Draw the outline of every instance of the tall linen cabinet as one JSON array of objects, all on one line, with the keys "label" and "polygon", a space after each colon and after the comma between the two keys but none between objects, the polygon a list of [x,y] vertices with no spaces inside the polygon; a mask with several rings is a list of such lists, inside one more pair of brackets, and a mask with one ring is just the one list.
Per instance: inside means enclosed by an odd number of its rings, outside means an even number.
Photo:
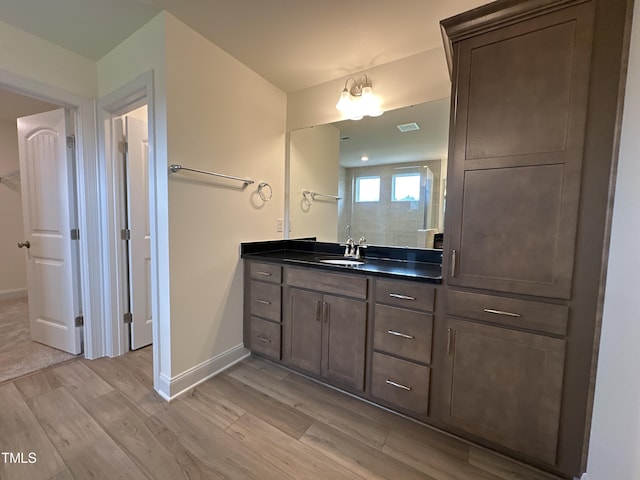
[{"label": "tall linen cabinet", "polygon": [[452,99],[443,275],[445,303],[436,321],[436,353],[440,365],[435,382],[438,395],[434,406],[437,422],[459,434],[565,476],[580,476],[585,466],[606,263],[612,190],[616,159],[632,2],[624,0],[501,0],[441,22],[452,73]]}]

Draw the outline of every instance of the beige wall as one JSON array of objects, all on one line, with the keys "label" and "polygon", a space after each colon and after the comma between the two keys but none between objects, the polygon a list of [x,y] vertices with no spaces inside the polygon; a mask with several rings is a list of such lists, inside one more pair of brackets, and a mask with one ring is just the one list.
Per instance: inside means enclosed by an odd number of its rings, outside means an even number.
[{"label": "beige wall", "polygon": [[[232,350],[242,349],[242,274],[239,245],[243,241],[282,238],[283,234],[275,232],[277,219],[283,217],[284,193],[284,150],[286,95],[168,13],[163,12],[98,62],[98,81],[100,96],[108,95],[149,71],[153,72],[154,94],[152,107],[156,138],[153,176],[157,217],[155,245],[158,279],[156,290],[159,301],[156,323],[161,343],[157,346],[161,385],[178,380],[180,386],[199,377],[198,370]],[[169,176],[168,167],[172,162],[194,168],[254,179],[256,183],[245,188],[237,182],[183,172]],[[264,180],[272,186],[273,198],[266,203],[257,195],[257,184]],[[172,395],[180,392],[172,388],[163,392]]]},{"label": "beige wall", "polygon": [[[95,62],[25,32],[0,21],[0,69],[10,73],[39,81],[79,96],[91,98],[96,96],[97,79],[96,66]],[[23,86],[28,89],[28,84]]]},{"label": "beige wall", "polygon": [[340,132],[334,125],[323,125],[317,127],[297,130],[290,133],[290,173],[289,177],[290,205],[290,238],[315,237],[320,241],[337,242],[337,232],[338,202],[332,199],[317,197],[315,201],[303,198],[302,189],[309,190],[329,195],[337,195],[338,181]]},{"label": "beige wall", "polygon": [[590,480],[631,480],[640,478],[640,362],[638,358],[638,347],[640,339],[640,256],[637,249],[640,244],[640,194],[637,186],[640,175],[640,137],[637,132],[640,121],[640,5],[636,1],[633,22],[633,28],[618,168],[603,319],[587,473]]},{"label": "beige wall", "polygon": [[[7,185],[0,183],[0,229],[2,233],[0,237],[0,300],[3,294],[8,294],[13,291],[26,290],[27,286],[26,275],[26,264],[24,252],[15,245],[24,238],[22,216],[22,206],[20,192],[10,189]],[[0,176],[19,171],[17,129],[15,121],[0,121]]]},{"label": "beige wall", "polygon": [[[386,111],[439,99],[450,96],[451,86],[443,48],[438,48],[363,71],[357,74],[349,75],[359,79],[365,73],[372,82],[373,91],[382,101],[382,109]],[[299,91],[288,95],[287,116],[287,130],[290,131],[301,128],[329,123],[345,119],[335,106],[348,76]]]},{"label": "beige wall", "polygon": [[142,76],[151,73],[153,80],[153,97],[148,99],[153,117],[153,133],[156,139],[150,149],[150,174],[153,179],[150,191],[152,205],[157,215],[150,218],[152,233],[152,254],[155,258],[157,284],[152,281],[152,287],[158,301],[155,306],[154,317],[156,333],[155,358],[162,384],[166,386],[172,376],[171,330],[169,277],[168,242],[169,230],[167,214],[168,205],[167,178],[167,119],[166,96],[166,30],[167,14],[160,13],[99,61],[97,65],[99,98],[103,98],[124,87]]},{"label": "beige wall", "polygon": [[[284,195],[284,166],[286,97],[284,93],[176,19],[168,15],[166,24],[167,106],[168,161],[195,168],[253,179],[256,183],[243,189],[242,183],[186,173],[173,175],[169,180],[169,208],[172,375],[177,375],[242,345],[243,283],[239,244],[244,241],[282,238],[283,234],[276,232],[276,220],[283,217]],[[257,183],[264,180],[273,187],[272,201],[263,202],[257,194]]]}]

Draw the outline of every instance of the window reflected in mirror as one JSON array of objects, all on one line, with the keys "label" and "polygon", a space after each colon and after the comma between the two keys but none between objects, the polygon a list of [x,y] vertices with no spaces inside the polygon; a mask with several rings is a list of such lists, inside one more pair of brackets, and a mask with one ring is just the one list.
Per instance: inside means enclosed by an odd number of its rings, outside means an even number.
[{"label": "window reflected in mirror", "polygon": [[[421,248],[434,248],[434,234],[443,232],[450,99],[444,98],[439,100],[387,112],[381,117],[363,119],[357,122],[348,120],[290,132],[289,164],[290,218],[290,230],[288,238],[317,237],[319,241],[342,242],[346,240],[348,225],[353,238],[366,237],[369,244]],[[310,201],[301,194],[303,189],[325,194]]]}]

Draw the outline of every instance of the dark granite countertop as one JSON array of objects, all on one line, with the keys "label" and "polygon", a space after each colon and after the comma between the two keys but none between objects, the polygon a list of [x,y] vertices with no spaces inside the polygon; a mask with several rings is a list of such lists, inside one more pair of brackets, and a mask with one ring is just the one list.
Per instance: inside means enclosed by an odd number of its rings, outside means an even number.
[{"label": "dark granite countertop", "polygon": [[321,259],[339,258],[343,255],[345,247],[336,243],[318,242],[311,239],[301,240],[283,240],[260,242],[249,242],[241,244],[241,258],[297,266],[311,267],[340,272],[382,276],[415,280],[431,283],[441,283],[442,279],[441,267],[442,257],[442,250],[393,247],[369,246],[363,250],[361,261],[365,262],[360,265],[338,265],[322,263]]}]

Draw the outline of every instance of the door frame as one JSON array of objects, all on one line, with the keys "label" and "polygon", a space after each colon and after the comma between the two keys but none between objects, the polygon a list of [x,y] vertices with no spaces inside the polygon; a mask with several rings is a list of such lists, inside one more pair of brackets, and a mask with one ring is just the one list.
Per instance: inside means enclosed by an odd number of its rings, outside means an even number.
[{"label": "door frame", "polygon": [[103,314],[102,284],[104,269],[104,258],[101,246],[101,240],[104,222],[102,216],[101,201],[100,174],[95,154],[96,150],[95,113],[94,100],[75,95],[53,86],[0,69],[0,87],[19,94],[56,104],[73,112],[75,117],[76,155],[76,188],[78,223],[80,231],[79,248],[80,277],[79,282],[84,321],[83,336],[85,358],[94,359],[104,355],[102,322]]},{"label": "door frame", "polygon": [[[118,171],[109,147],[112,143],[112,128],[114,118],[145,104],[147,105],[149,170],[148,174],[149,190],[149,215],[151,239],[151,292],[154,388],[164,399],[169,399],[170,371],[169,296],[160,292],[168,292],[169,285],[168,264],[168,226],[164,220],[168,214],[160,214],[166,207],[167,170],[158,165],[158,159],[162,159],[164,150],[158,149],[156,131],[158,127],[155,122],[156,110],[154,92],[153,71],[148,71],[98,100],[98,157],[105,180],[105,209],[104,250],[107,267],[102,292],[105,303],[104,329],[105,354],[111,356],[122,355],[128,351],[128,330],[122,320],[122,287],[118,269],[123,247],[118,228],[121,213],[120,204],[121,185],[114,174]],[[164,252],[164,261],[160,260],[159,251]]]},{"label": "door frame", "polygon": [[[125,179],[120,156],[114,149],[117,141],[113,127],[116,119],[137,108],[147,104],[148,112],[147,123],[151,116],[145,88],[132,91],[116,92],[116,98],[106,97],[99,102],[99,154],[105,167],[107,203],[107,218],[108,226],[107,245],[109,256],[109,279],[105,288],[108,293],[110,314],[105,318],[110,319],[105,325],[107,332],[105,340],[106,354],[111,357],[119,356],[128,352],[130,348],[129,327],[123,320],[127,307],[128,284],[126,262],[126,247],[121,238],[121,227],[125,222],[124,209],[125,187]],[[149,158],[153,158],[151,138],[149,144]],[[123,97],[117,93],[124,93]]]}]

